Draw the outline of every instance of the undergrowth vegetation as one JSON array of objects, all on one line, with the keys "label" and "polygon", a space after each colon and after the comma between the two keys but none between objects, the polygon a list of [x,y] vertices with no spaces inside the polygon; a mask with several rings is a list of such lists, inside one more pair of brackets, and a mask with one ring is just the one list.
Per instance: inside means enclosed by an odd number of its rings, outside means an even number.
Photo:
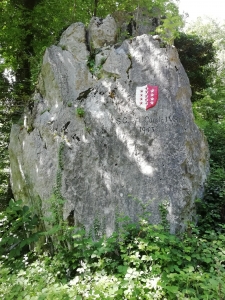
[{"label": "undergrowth vegetation", "polygon": [[[164,218],[164,225],[151,225],[145,220],[140,218],[139,224],[131,224],[127,218],[121,220],[120,229],[108,238],[104,236],[95,241],[81,229],[65,227],[60,229],[60,242],[54,254],[50,255],[49,251],[38,254],[35,248],[31,251],[27,247],[47,233],[39,232],[33,233],[35,221],[30,215],[27,208],[21,207],[16,203],[11,202],[11,209],[1,214],[1,243],[0,294],[2,299],[121,299],[224,299],[225,291],[225,236],[221,233],[211,230],[200,235],[197,227],[190,225],[188,231],[180,236],[176,236],[169,233]],[[13,226],[9,226],[12,210],[17,215]],[[69,240],[71,245],[65,246]],[[20,227],[20,232],[15,228]],[[18,251],[14,252],[17,246]]]}]

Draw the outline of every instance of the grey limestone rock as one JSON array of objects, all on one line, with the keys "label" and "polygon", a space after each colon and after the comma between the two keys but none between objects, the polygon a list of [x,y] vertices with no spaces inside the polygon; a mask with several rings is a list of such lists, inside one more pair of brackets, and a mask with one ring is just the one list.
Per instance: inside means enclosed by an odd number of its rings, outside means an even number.
[{"label": "grey limestone rock", "polygon": [[161,17],[161,13],[159,9],[155,8],[152,9],[152,11],[146,11],[145,9],[141,8],[137,8],[135,12],[134,11],[134,16],[133,18],[135,26],[132,27],[134,27],[132,31],[133,31],[133,35],[137,35],[136,36],[144,34],[149,34],[154,33],[158,25],[159,26],[160,25]]},{"label": "grey limestone rock", "polygon": [[[136,222],[142,213],[142,204],[146,205],[147,209],[151,214],[148,221],[160,223],[159,204],[166,200],[168,204],[168,219],[173,233],[184,229],[186,222],[196,218],[194,200],[202,195],[204,182],[208,172],[208,163],[209,153],[207,143],[203,134],[194,123],[191,102],[191,91],[189,81],[174,47],[160,48],[159,43],[149,35],[145,34],[123,42],[121,46],[111,46],[104,54],[104,62],[101,69],[101,76],[99,80],[89,72],[85,58],[77,59],[76,46],[63,50],[59,47],[53,46],[47,49],[44,58],[38,86],[34,99],[35,106],[31,115],[27,115],[28,123],[33,125],[30,131],[26,126],[12,125],[10,144],[11,176],[13,193],[16,199],[22,199],[33,206],[38,203],[43,215],[48,215],[56,186],[65,201],[62,208],[64,220],[72,216],[73,224],[85,226],[88,231],[92,231],[97,220],[102,233],[111,234],[115,228],[116,216],[121,213]],[[147,84],[158,86],[159,92],[158,102],[153,108],[146,110],[136,106],[136,88]],[[70,34],[65,33],[61,40],[66,36],[70,36],[70,40],[75,42],[72,29]],[[83,28],[79,23],[71,28]],[[96,47],[102,46],[101,42],[96,43]],[[78,114],[78,108],[82,113]]]},{"label": "grey limestone rock", "polygon": [[111,47],[107,46],[108,47],[102,47],[104,48],[100,49],[99,54],[98,52],[95,56],[95,63],[96,67],[103,65],[104,61],[105,62],[109,55],[111,50]]},{"label": "grey limestone rock", "polygon": [[88,30],[88,34],[89,44],[92,49],[101,48],[105,46],[114,44],[116,42],[117,30],[117,26],[115,21],[114,18],[109,15],[104,19],[102,19],[97,17],[93,17],[90,22]]},{"label": "grey limestone rock", "polygon": [[118,30],[118,40],[124,40],[131,37],[138,36],[144,34],[154,34],[161,21],[161,14],[159,9],[158,8],[154,8],[150,11],[139,7],[134,12],[130,13],[123,11],[116,11],[112,14],[115,19],[117,24]]},{"label": "grey limestone rock", "polygon": [[76,60],[81,61],[85,61],[89,55],[89,51],[87,50],[86,41],[86,31],[85,27],[83,23],[78,22],[71,25],[64,31],[60,39],[59,46],[60,46],[66,50],[67,50],[73,55]]}]

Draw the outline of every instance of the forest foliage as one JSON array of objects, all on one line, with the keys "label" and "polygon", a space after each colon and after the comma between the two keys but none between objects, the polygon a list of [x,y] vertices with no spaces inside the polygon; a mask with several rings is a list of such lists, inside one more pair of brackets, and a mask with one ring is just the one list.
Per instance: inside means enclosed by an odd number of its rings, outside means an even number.
[{"label": "forest foliage", "polygon": [[[104,17],[108,14],[118,10],[131,12],[138,7],[146,7],[155,16],[160,12],[163,21],[158,30],[163,37],[169,29],[173,34],[180,58],[188,74],[193,94],[192,98],[195,120],[207,137],[211,153],[210,166],[211,170],[205,188],[204,199],[195,199],[198,218],[197,224],[187,224],[187,231],[177,236],[168,233],[167,211],[165,206],[160,207],[162,222],[158,225],[147,224],[145,207],[138,224],[132,224],[126,216],[117,216],[117,231],[110,237],[100,236],[97,222],[91,236],[83,230],[69,226],[63,221],[54,221],[51,229],[45,230],[39,225],[46,220],[33,213],[33,209],[23,205],[23,201],[10,201],[0,214],[0,295],[6,299],[118,299],[225,299],[225,240],[224,236],[225,224],[225,109],[224,60],[225,42],[224,37],[225,25],[220,25],[214,20],[209,20],[205,23],[201,20],[192,25],[186,33],[178,31],[182,23],[177,8],[171,0],[135,0],[131,2],[127,0],[83,0],[1,0],[0,5],[1,17],[0,46],[0,147],[0,204],[6,203],[12,196],[8,187],[8,158],[7,149],[11,124],[20,117],[25,107],[33,108],[30,99],[36,83],[42,57],[47,46],[57,43],[63,30],[73,22],[80,21],[87,24],[92,16]],[[8,76],[4,76],[7,68]]]}]

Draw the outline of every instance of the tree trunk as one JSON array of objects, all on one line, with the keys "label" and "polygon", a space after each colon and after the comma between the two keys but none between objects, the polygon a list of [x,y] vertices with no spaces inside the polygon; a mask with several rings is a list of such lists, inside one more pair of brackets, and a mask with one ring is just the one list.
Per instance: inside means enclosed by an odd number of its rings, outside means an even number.
[{"label": "tree trunk", "polygon": [[97,12],[98,4],[99,0],[94,0],[94,7],[93,16],[97,16]]},{"label": "tree trunk", "polygon": [[37,4],[38,4],[43,0],[11,0],[11,3],[16,6],[21,6],[24,13],[24,17],[27,21],[25,25],[21,28],[25,31],[24,42],[24,49],[17,54],[19,61],[21,57],[21,62],[16,72],[16,94],[18,99],[23,102],[26,95],[30,95],[32,91],[31,86],[31,72],[30,57],[32,57],[34,53],[32,43],[33,39],[32,30],[32,21],[30,15],[33,10]]}]

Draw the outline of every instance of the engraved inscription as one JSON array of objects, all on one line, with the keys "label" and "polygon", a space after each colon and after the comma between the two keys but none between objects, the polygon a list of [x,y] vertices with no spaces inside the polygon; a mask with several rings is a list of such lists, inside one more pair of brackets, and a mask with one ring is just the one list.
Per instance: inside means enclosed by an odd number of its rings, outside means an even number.
[{"label": "engraved inscription", "polygon": [[172,126],[178,123],[183,123],[183,120],[176,115],[172,114],[159,115],[138,117],[134,115],[127,113],[125,116],[125,114],[118,117],[114,119],[117,125],[122,125],[130,127],[131,130],[135,128],[142,134],[148,134],[160,132],[162,130],[170,130]]},{"label": "engraved inscription", "polygon": [[140,118],[131,116],[127,116],[119,117],[115,119],[117,124],[119,125],[122,124],[131,124],[129,123],[138,124],[144,124],[146,125],[150,123],[151,124],[157,124],[159,123],[164,124],[173,123],[177,123],[180,121],[176,116],[172,115],[167,115],[169,116],[159,117],[153,117],[147,116]]},{"label": "engraved inscription", "polygon": [[153,127],[140,127],[140,132],[148,133],[146,132],[150,133],[148,132],[154,132],[155,130],[155,128]]}]

